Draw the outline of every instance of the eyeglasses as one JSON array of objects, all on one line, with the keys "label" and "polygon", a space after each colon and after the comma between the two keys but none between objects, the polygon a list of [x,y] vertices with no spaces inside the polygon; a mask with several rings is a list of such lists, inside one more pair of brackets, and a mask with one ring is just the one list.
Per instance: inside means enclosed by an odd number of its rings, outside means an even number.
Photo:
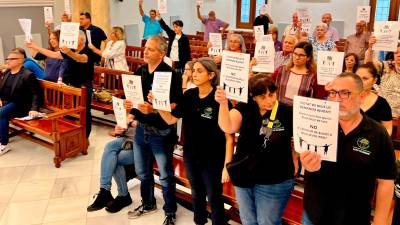
[{"label": "eyeglasses", "polygon": [[335,90],[332,90],[328,91],[328,97],[331,98],[335,98],[338,94],[340,99],[347,99],[351,96],[349,95],[353,92],[346,90],[337,91]]},{"label": "eyeglasses", "polygon": [[4,60],[9,61],[21,59],[24,59],[22,58],[7,58]]},{"label": "eyeglasses", "polygon": [[230,43],[239,43],[240,45],[240,41],[238,40],[229,40]]},{"label": "eyeglasses", "polygon": [[293,53],[293,56],[295,56],[299,58],[303,58],[308,56],[304,54]]}]

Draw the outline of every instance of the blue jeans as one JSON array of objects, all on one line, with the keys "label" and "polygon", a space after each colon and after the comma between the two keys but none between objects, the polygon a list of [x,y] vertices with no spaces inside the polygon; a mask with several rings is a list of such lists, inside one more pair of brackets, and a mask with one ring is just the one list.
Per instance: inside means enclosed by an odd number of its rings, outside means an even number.
[{"label": "blue jeans", "polygon": [[86,83],[86,96],[87,94],[86,103],[86,137],[87,139],[90,135],[92,127],[92,123],[91,106],[93,90],[93,81],[90,81]]},{"label": "blue jeans", "polygon": [[292,178],[281,183],[268,185],[261,185],[257,184],[251,188],[243,188],[235,186],[236,197],[238,202],[239,206],[240,217],[243,225],[281,225],[281,218],[292,191],[294,187],[294,181]]},{"label": "blue jeans", "polygon": [[308,216],[306,211],[304,210],[306,209],[303,209],[302,220],[302,224],[305,225],[313,225],[313,224]]},{"label": "blue jeans", "polygon": [[5,145],[7,145],[9,140],[8,134],[9,130],[9,121],[13,116],[17,109],[17,105],[14,103],[10,102],[1,107],[0,108],[0,144]]},{"label": "blue jeans", "polygon": [[107,143],[104,150],[101,162],[101,166],[100,187],[107,190],[111,190],[111,179],[113,176],[117,185],[118,191],[118,196],[125,196],[129,193],[128,190],[124,165],[130,165],[134,163],[134,155],[133,150],[122,150],[121,146],[126,138],[117,138]]},{"label": "blue jeans", "polygon": [[138,122],[136,129],[136,133],[134,141],[134,156],[136,173],[141,181],[141,186],[140,188],[143,206],[150,207],[155,206],[154,190],[153,163],[153,159],[156,160],[160,174],[159,178],[162,188],[164,203],[163,209],[166,215],[173,214],[176,212],[177,207],[175,195],[176,189],[176,185],[172,163],[173,155],[173,146],[168,140],[173,133],[173,129],[159,130],[156,132],[147,130]]}]

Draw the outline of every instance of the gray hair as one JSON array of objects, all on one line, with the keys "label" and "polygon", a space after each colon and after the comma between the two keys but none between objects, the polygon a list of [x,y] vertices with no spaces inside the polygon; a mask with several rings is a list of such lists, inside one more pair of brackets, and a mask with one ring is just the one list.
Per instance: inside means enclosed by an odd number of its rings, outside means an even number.
[{"label": "gray hair", "polygon": [[79,31],[79,37],[82,37],[84,45],[86,42],[87,37],[86,39],[86,33],[84,31],[80,30]]},{"label": "gray hair", "polygon": [[230,38],[234,37],[238,37],[240,41],[241,48],[241,52],[243,53],[247,53],[245,52],[247,51],[244,39],[242,35],[234,33],[230,33],[232,34],[228,34],[228,38],[226,39],[225,48],[225,49],[229,50],[229,42]]},{"label": "gray hair", "polygon": [[157,47],[158,45],[158,50],[166,54],[167,53],[168,45],[164,38],[163,38],[158,35],[155,35],[150,37],[146,40],[153,40],[157,42],[158,43]]},{"label": "gray hair", "polygon": [[195,63],[200,63],[207,71],[207,72],[211,73],[211,72],[215,73],[215,76],[211,82],[211,84],[216,86],[219,82],[219,77],[220,73],[217,65],[212,58],[206,57],[201,57],[203,58],[198,58],[193,61],[195,65]]},{"label": "gray hair", "polygon": [[357,75],[353,73],[349,72],[345,72],[341,74],[336,77],[336,79],[343,78],[349,78],[353,79],[356,86],[356,90],[360,92],[363,91],[363,83],[360,77]]},{"label": "gray hair", "polygon": [[322,23],[317,24],[316,28],[321,27],[323,28],[325,32],[327,31],[328,27],[329,26],[325,23],[320,22]]}]

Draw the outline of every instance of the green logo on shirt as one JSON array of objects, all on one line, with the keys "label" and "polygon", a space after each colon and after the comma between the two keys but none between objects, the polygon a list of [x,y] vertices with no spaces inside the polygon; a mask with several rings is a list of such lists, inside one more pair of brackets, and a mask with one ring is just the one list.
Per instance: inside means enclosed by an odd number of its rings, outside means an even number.
[{"label": "green logo on shirt", "polygon": [[206,107],[201,115],[201,117],[209,119],[212,119],[212,111],[213,113],[212,107]]},{"label": "green logo on shirt", "polygon": [[368,155],[371,153],[370,148],[370,141],[367,139],[363,137],[361,137],[357,139],[357,143],[356,141],[357,146],[353,146],[353,150]]}]

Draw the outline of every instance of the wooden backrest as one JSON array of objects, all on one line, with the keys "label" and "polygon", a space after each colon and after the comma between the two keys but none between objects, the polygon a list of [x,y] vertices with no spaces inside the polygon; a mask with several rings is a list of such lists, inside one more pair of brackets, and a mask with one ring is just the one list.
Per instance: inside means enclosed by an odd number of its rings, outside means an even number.
[{"label": "wooden backrest", "polygon": [[128,65],[129,71],[135,72],[141,65],[145,64],[145,61],[143,59],[139,58],[132,57],[128,56],[126,56],[126,60]]},{"label": "wooden backrest", "polygon": [[144,49],[145,49],[144,47],[130,46],[126,46],[125,55],[128,56],[136,58],[143,58],[144,54]]},{"label": "wooden backrest", "polygon": [[340,39],[339,41],[335,42],[337,50],[340,52],[343,52],[344,50],[345,45],[346,41],[346,39]]},{"label": "wooden backrest", "polygon": [[202,40],[189,40],[190,46],[200,46],[207,47],[207,42]]},{"label": "wooden backrest", "polygon": [[123,90],[121,74],[134,74],[131,72],[123,71],[110,69],[108,68],[103,67],[95,66],[94,71],[94,86],[97,88],[101,88],[99,87],[112,91],[119,90]]},{"label": "wooden backrest", "polygon": [[208,49],[207,47],[199,46],[191,46],[191,51],[192,55],[195,54],[196,54],[201,57],[205,57],[208,56]]},{"label": "wooden backrest", "polygon": [[186,34],[187,38],[190,40],[203,40],[203,36],[201,35],[190,35]]},{"label": "wooden backrest", "polygon": [[78,88],[70,86],[64,85],[60,85],[56,83],[48,81],[43,80],[39,80],[40,85],[42,88],[44,95],[44,104],[45,108],[55,111],[67,109],[75,109],[81,107],[86,107],[86,88]]}]

